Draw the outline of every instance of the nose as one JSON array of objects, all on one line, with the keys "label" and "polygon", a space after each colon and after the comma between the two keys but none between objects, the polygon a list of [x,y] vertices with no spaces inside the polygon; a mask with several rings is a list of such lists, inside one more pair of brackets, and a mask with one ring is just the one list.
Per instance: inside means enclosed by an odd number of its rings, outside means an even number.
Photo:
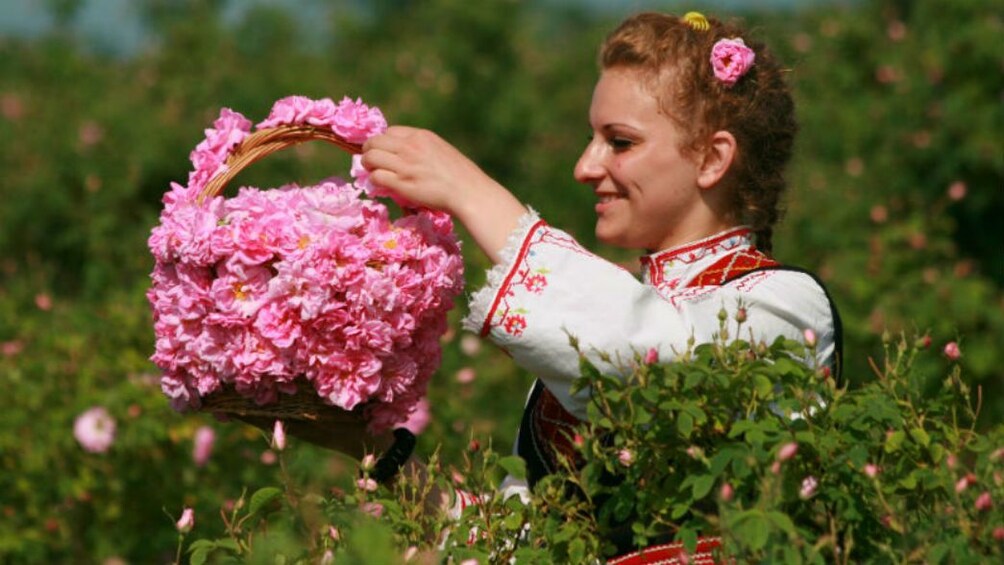
[{"label": "nose", "polygon": [[603,177],[604,173],[603,161],[604,155],[603,144],[597,140],[593,139],[589,143],[578,160],[574,168],[573,174],[575,179],[580,183],[594,185]]}]

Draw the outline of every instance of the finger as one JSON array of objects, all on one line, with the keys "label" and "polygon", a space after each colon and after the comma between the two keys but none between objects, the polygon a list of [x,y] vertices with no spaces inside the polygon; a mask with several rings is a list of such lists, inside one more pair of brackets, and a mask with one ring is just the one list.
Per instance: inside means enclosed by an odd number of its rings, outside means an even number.
[{"label": "finger", "polygon": [[370,149],[362,154],[361,164],[369,171],[385,170],[395,172],[401,171],[404,165],[403,159],[397,153],[383,149]]}]

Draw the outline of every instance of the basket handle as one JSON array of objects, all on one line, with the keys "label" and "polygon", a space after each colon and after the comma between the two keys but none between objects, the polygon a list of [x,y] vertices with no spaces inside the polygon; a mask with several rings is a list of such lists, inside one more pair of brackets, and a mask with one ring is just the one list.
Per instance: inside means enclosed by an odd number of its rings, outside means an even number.
[{"label": "basket handle", "polygon": [[263,158],[282,149],[304,142],[314,140],[326,141],[341,148],[352,155],[362,153],[362,145],[350,142],[327,127],[319,127],[302,124],[292,125],[281,125],[256,131],[247,136],[243,141],[233,148],[225,162],[227,168],[209,180],[198,195],[197,201],[200,205],[205,199],[214,197],[221,193],[228,182],[246,167]]}]

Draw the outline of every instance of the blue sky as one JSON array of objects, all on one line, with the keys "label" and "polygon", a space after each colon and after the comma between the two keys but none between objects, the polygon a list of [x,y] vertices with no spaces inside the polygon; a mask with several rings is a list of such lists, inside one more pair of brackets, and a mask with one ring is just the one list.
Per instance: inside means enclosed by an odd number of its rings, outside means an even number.
[{"label": "blue sky", "polygon": [[[132,0],[84,0],[74,28],[80,35],[106,50],[127,52],[145,46],[146,38]],[[522,0],[529,3],[540,2],[579,4],[612,15],[625,14],[644,9],[656,9],[674,11],[704,10],[710,12],[773,8],[789,8],[834,0],[634,0]],[[31,36],[52,29],[53,22],[46,8],[47,3],[36,0],[0,0],[0,36]],[[321,0],[231,0],[229,12],[234,17],[238,16],[242,8],[254,3],[296,7],[296,12],[304,15],[304,23],[324,21],[324,14],[334,3]]]}]

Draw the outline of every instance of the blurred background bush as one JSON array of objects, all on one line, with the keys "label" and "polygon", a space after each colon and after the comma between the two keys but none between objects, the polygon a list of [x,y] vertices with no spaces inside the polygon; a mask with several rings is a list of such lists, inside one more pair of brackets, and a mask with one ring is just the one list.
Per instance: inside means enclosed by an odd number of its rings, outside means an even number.
[{"label": "blurred background bush", "polygon": [[[628,10],[595,10],[579,4],[509,0],[241,3],[214,1],[141,0],[127,5],[141,25],[143,42],[124,52],[76,26],[88,3],[80,0],[51,0],[45,4],[52,26],[33,37],[0,36],[0,384],[6,393],[0,417],[0,560],[7,562],[171,562],[177,539],[172,523],[185,505],[196,507],[197,529],[220,530],[213,516],[246,487],[274,481],[278,470],[260,433],[235,424],[171,412],[159,389],[153,365],[151,318],[144,295],[152,262],[145,244],[169,182],[187,179],[188,155],[222,105],[261,120],[275,99],[291,94],[321,97],[359,96],[382,109],[391,122],[430,127],[455,143],[552,222],[594,246],[592,194],[572,180],[571,169],[583,145],[598,42]],[[774,241],[780,260],[819,272],[841,309],[846,329],[846,375],[853,386],[873,378],[868,359],[880,357],[882,333],[929,329],[934,348],[959,340],[965,379],[982,387],[982,425],[999,424],[1004,406],[1004,74],[1004,0],[871,0],[728,12],[744,19],[790,66],[802,129],[792,170],[788,213]],[[441,446],[445,462],[463,450],[471,434],[491,436],[499,447],[511,444],[530,377],[495,351],[465,337],[458,331],[444,338],[445,360],[430,392],[433,419],[420,440],[420,450]],[[269,186],[347,173],[348,159],[333,148],[307,146],[259,163],[234,183]],[[307,447],[290,462],[290,472],[318,489],[343,484],[353,474],[342,459]],[[86,453],[72,436],[76,415],[95,405],[105,406],[117,422],[117,438],[106,454]],[[216,430],[215,454],[201,467],[192,458],[194,431],[202,425]],[[467,245],[469,289],[481,284],[487,262]],[[677,12],[698,9],[717,14],[716,3],[647,5]],[[600,247],[609,259],[633,265],[634,255]]]}]

